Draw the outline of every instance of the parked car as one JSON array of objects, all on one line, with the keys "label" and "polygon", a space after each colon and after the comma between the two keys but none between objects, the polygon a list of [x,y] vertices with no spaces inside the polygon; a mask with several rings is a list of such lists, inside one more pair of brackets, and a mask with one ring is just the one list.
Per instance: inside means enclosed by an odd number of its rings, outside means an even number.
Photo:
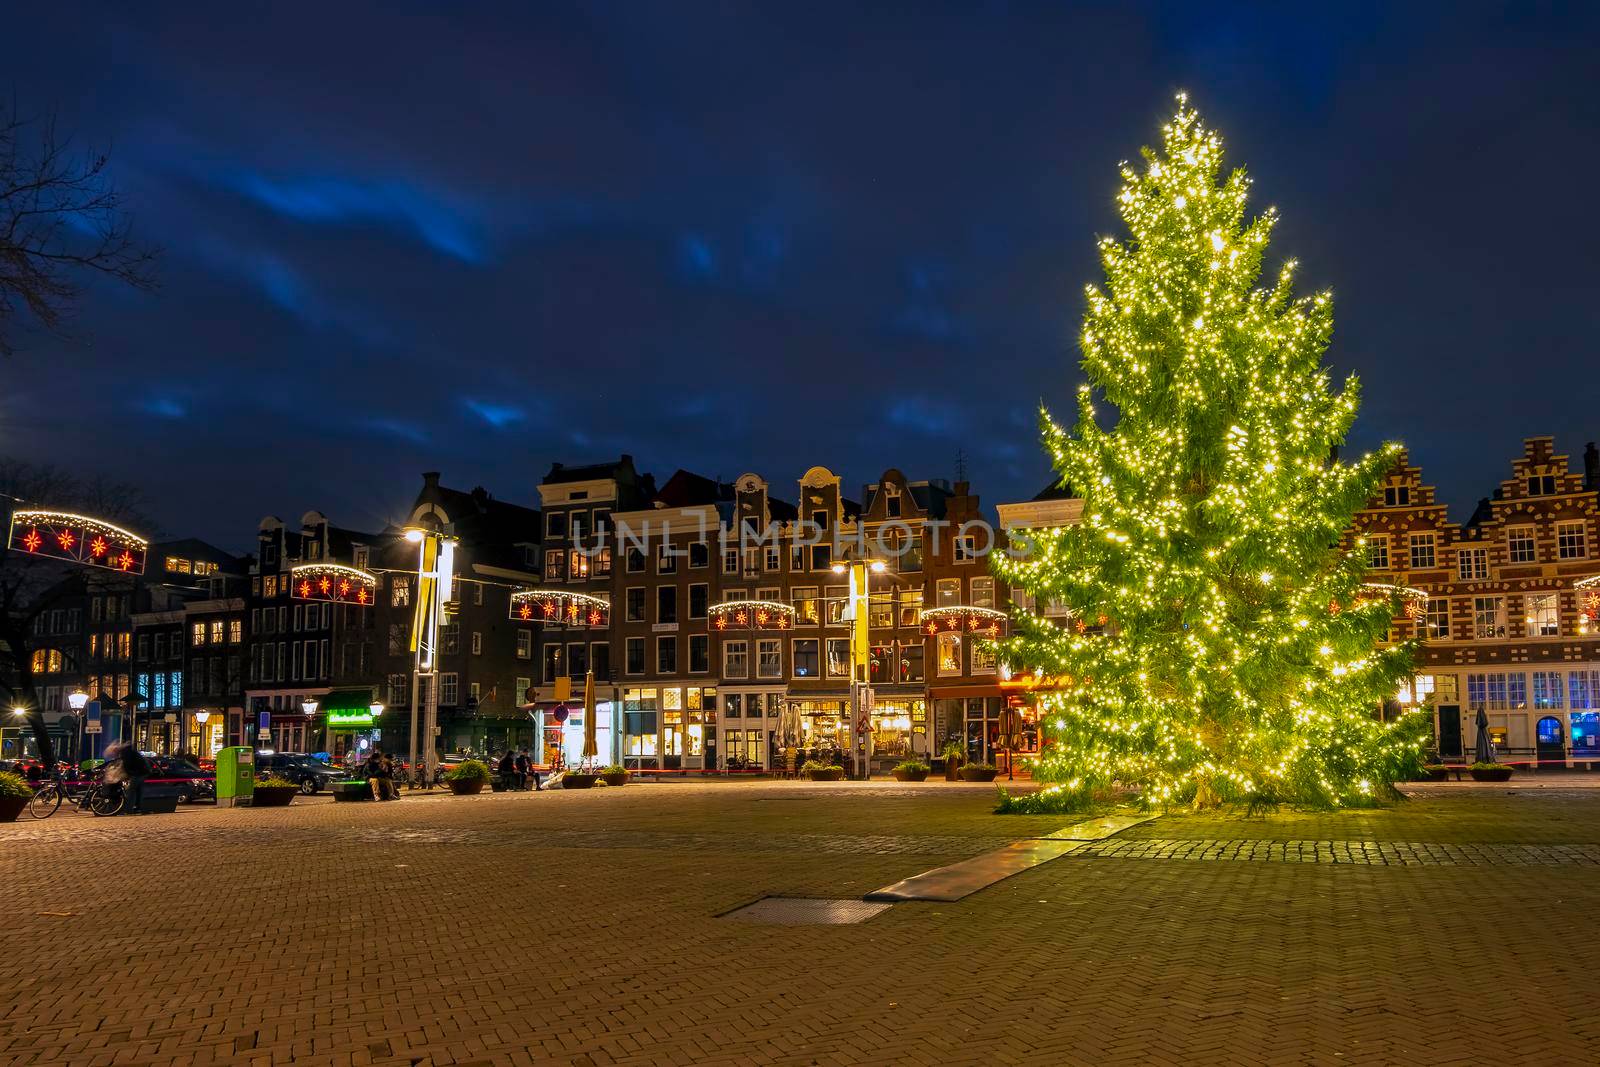
[{"label": "parked car", "polygon": [[168,757],[152,757],[150,761],[152,768],[151,778],[173,780],[172,784],[177,790],[180,801],[187,803],[202,801],[215,801],[216,797],[214,772],[207,771],[187,761]]},{"label": "parked car", "polygon": [[331,783],[345,778],[344,771],[305,753],[276,753],[260,757],[257,764],[258,773],[271,772],[299,785],[302,793],[315,794],[329,787]]}]

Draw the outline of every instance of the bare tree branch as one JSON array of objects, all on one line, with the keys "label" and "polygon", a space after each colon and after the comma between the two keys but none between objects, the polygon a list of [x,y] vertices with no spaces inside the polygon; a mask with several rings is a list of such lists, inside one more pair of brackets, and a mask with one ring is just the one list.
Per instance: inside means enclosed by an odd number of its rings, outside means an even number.
[{"label": "bare tree branch", "polygon": [[16,336],[24,311],[43,329],[62,335],[84,289],[84,275],[99,274],[143,290],[154,289],[155,250],[135,241],[122,197],[109,178],[109,152],[74,152],[69,138],[58,137],[53,118],[33,120],[20,117],[15,104],[0,104],[0,357],[16,352]]}]

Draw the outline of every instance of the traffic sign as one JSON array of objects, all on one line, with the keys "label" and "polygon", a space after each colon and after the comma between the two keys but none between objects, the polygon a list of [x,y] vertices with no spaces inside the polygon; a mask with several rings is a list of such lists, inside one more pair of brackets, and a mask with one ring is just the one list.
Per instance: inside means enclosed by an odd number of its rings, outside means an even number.
[{"label": "traffic sign", "polygon": [[84,732],[87,734],[100,734],[103,730],[103,725],[101,721],[97,720],[91,720],[84,723]]}]

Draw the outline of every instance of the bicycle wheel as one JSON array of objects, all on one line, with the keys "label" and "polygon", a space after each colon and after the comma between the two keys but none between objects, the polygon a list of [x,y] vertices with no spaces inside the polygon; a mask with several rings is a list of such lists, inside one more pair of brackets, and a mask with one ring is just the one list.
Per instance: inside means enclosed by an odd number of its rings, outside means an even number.
[{"label": "bicycle wheel", "polygon": [[29,802],[29,812],[32,817],[38,819],[48,818],[58,810],[62,801],[62,791],[59,785],[51,784],[36,792]]},{"label": "bicycle wheel", "polygon": [[119,787],[100,786],[96,788],[91,795],[89,803],[90,809],[95,816],[112,816],[120,813],[124,804],[124,791]]}]

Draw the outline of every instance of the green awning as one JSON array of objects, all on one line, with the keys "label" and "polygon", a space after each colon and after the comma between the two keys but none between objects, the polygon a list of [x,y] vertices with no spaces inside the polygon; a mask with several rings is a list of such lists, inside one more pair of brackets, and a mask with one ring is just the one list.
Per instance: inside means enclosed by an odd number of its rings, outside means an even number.
[{"label": "green awning", "polygon": [[375,720],[370,707],[374,702],[374,689],[368,688],[357,688],[335,689],[318,699],[318,710],[327,716],[326,722],[329,727],[365,727],[373,725]]}]

